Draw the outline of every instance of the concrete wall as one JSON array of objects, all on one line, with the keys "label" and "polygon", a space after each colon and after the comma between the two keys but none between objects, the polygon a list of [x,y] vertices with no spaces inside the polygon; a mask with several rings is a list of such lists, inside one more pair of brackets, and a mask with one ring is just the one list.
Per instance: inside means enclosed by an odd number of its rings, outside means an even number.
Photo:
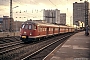
[{"label": "concrete wall", "polygon": [[20,36],[20,32],[0,32],[0,37],[5,37],[16,36]]}]

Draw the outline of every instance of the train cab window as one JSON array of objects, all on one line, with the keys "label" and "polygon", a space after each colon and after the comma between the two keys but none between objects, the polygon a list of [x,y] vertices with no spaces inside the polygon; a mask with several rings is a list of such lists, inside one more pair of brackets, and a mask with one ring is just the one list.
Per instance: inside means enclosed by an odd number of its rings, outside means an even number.
[{"label": "train cab window", "polygon": [[22,25],[22,30],[25,26],[26,25]]},{"label": "train cab window", "polygon": [[28,29],[28,25],[25,25],[25,29]]},{"label": "train cab window", "polygon": [[32,27],[33,26],[29,25],[29,29],[32,29]]}]

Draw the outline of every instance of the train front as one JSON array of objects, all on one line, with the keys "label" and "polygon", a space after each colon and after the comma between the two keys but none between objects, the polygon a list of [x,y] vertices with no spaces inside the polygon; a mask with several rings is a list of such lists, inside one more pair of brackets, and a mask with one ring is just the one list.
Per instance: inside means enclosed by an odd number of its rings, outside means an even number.
[{"label": "train front", "polygon": [[37,27],[35,24],[31,23],[26,23],[28,24],[23,24],[20,30],[20,39],[24,42],[26,43],[34,41],[37,35],[37,29],[36,31]]}]

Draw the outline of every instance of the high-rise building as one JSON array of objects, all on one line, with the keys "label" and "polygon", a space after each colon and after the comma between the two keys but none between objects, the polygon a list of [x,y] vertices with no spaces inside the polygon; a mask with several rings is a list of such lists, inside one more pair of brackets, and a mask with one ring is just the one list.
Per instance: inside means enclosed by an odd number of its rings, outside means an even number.
[{"label": "high-rise building", "polygon": [[60,24],[65,25],[66,25],[66,13],[60,13]]},{"label": "high-rise building", "polygon": [[43,15],[43,19],[46,20],[47,23],[55,23],[60,24],[60,10],[57,9],[53,10],[45,10],[44,8]]},{"label": "high-rise building", "polygon": [[[85,25],[85,11],[86,9],[85,8],[89,9],[89,3],[87,1],[86,4],[88,6],[85,6],[85,2],[83,3],[79,3],[75,2],[74,4],[73,2],[73,23],[74,25],[78,25],[79,27],[79,21],[84,23]],[[88,20],[89,20],[89,19],[88,18]]]}]

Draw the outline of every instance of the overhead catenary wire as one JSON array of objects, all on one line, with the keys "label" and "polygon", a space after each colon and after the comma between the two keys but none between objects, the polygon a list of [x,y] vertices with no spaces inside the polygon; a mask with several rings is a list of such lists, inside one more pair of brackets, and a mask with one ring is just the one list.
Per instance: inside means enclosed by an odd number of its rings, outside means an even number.
[{"label": "overhead catenary wire", "polygon": [[57,7],[51,0],[49,0],[53,5]]}]

